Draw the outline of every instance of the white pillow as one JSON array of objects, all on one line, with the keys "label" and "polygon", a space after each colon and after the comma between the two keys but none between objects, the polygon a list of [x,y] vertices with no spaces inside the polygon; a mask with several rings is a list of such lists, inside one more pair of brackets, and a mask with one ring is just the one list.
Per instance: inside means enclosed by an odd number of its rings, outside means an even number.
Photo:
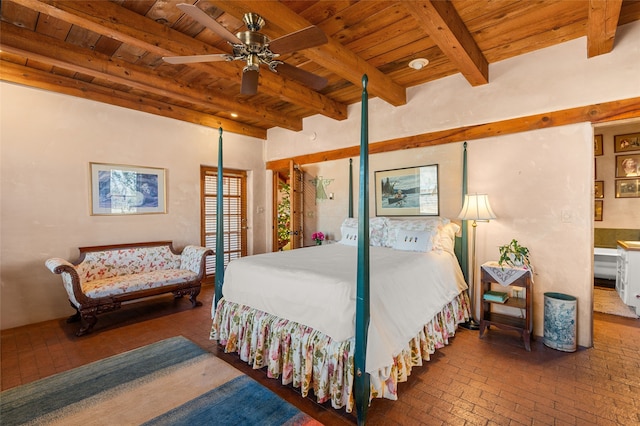
[{"label": "white pillow", "polygon": [[428,231],[432,240],[438,232],[438,228],[445,224],[449,223],[449,219],[440,217],[429,217],[427,218],[403,219],[397,220],[399,219],[390,220],[389,223],[388,237],[385,246],[394,248],[398,235],[398,233],[404,230],[419,231]]},{"label": "white pillow", "polygon": [[450,253],[455,255],[455,235],[460,231],[460,226],[455,223],[451,222],[443,226],[439,229],[438,233],[434,238],[434,249],[438,250],[442,250]]},{"label": "white pillow", "polygon": [[[389,219],[385,217],[371,217],[369,220],[369,246],[385,246],[388,239],[388,225]],[[345,218],[340,228],[342,237],[349,232],[350,228],[354,228],[357,230],[359,225],[357,218]]]},{"label": "white pillow", "polygon": [[341,229],[342,237],[340,241],[341,244],[352,246],[357,246],[358,240],[358,228],[349,226],[342,226]]},{"label": "white pillow", "polygon": [[420,231],[400,229],[398,230],[396,240],[393,247],[394,249],[399,250],[421,252],[427,252],[432,250],[432,235],[427,231]]}]

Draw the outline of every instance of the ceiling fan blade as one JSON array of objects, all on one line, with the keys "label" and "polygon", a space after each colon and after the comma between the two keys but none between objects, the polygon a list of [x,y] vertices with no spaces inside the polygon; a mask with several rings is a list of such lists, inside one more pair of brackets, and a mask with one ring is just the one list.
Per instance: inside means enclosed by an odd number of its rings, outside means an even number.
[{"label": "ceiling fan blade", "polygon": [[177,5],[180,10],[224,39],[234,44],[242,44],[242,41],[216,21],[214,19],[201,9],[194,5],[185,3],[181,3]]},{"label": "ceiling fan blade", "polygon": [[321,29],[316,26],[311,26],[294,32],[271,41],[269,44],[269,48],[273,53],[283,54],[301,50],[308,48],[326,44],[328,41],[327,37]]},{"label": "ceiling fan blade", "polygon": [[328,81],[327,79],[286,63],[277,64],[276,72],[280,73],[285,76],[299,81],[303,84],[315,90],[321,90],[327,85]]},{"label": "ceiling fan blade", "polygon": [[242,75],[241,94],[246,95],[256,95],[258,87],[258,82],[259,70],[245,70]]},{"label": "ceiling fan blade", "polygon": [[203,55],[181,56],[177,56],[163,57],[162,59],[166,62],[172,64],[182,64],[191,63],[208,62],[229,61],[233,59],[233,57],[229,55],[225,54],[205,54]]}]

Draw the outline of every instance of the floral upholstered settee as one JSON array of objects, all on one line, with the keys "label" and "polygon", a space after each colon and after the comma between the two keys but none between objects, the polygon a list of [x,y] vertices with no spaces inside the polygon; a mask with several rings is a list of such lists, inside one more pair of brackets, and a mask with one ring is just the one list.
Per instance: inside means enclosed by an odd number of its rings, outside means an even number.
[{"label": "floral upholstered settee", "polygon": [[175,252],[170,241],[90,247],[80,248],[80,258],[72,263],[60,258],[53,258],[46,260],[45,265],[51,271],[62,276],[63,283],[71,304],[77,311],[67,322],[81,321],[81,326],[76,335],[80,336],[91,331],[96,322],[98,314],[120,308],[122,302],[165,293],[172,293],[177,298],[188,294],[193,307],[202,305],[197,299],[205,273],[205,257],[214,253],[210,249],[191,245],[186,246],[181,253]]}]

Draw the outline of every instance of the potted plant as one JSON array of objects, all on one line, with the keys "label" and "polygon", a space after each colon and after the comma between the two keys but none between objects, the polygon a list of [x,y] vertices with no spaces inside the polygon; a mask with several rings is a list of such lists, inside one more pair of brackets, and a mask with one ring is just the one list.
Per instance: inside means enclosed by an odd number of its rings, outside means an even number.
[{"label": "potted plant", "polygon": [[510,243],[499,247],[500,257],[498,261],[500,266],[506,265],[511,266],[521,266],[530,267],[529,253],[530,253],[528,248],[520,245],[516,239],[512,239]]}]

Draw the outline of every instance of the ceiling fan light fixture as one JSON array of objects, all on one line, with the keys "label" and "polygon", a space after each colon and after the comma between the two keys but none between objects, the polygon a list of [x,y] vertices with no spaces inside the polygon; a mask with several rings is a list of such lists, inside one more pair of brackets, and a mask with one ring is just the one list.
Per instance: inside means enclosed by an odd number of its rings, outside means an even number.
[{"label": "ceiling fan light fixture", "polygon": [[408,66],[413,69],[417,70],[421,70],[429,64],[429,60],[425,58],[417,58],[409,62]]}]

